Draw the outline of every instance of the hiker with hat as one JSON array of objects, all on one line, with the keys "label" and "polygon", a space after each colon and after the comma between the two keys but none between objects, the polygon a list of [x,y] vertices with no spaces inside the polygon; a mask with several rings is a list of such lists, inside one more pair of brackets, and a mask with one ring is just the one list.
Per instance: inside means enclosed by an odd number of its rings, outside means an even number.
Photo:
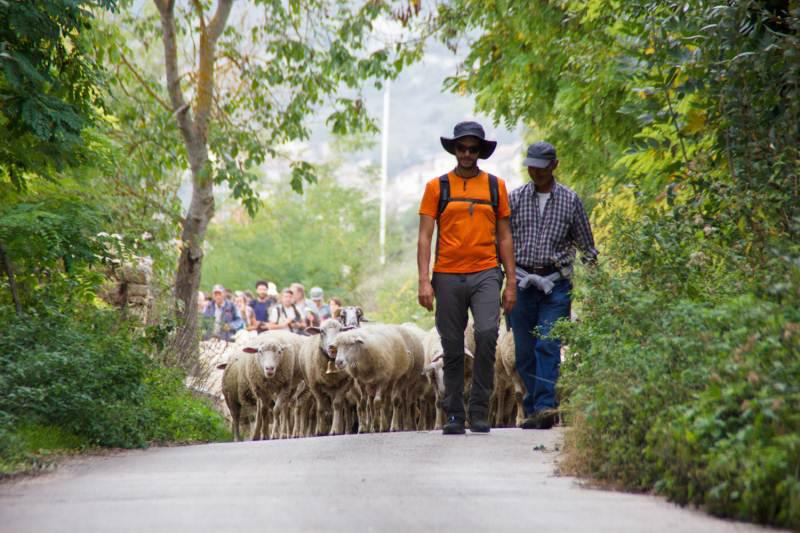
[{"label": "hiker with hat", "polygon": [[232,341],[235,332],[243,328],[244,322],[239,311],[233,302],[225,298],[225,288],[218,284],[213,286],[212,293],[212,300],[209,301],[203,314],[208,319],[209,327],[204,338],[215,337],[227,341]]},{"label": "hiker with hat", "polygon": [[555,147],[548,142],[537,142],[529,146],[523,163],[532,181],[510,193],[511,223],[516,269],[517,292],[518,300],[509,317],[515,343],[516,368],[527,390],[523,402],[526,417],[522,425],[523,429],[551,429],[557,416],[555,387],[558,378],[561,359],[560,340],[548,338],[552,326],[558,319],[570,317],[572,284],[570,280],[577,247],[581,249],[583,262],[595,263],[598,255],[589,221],[581,200],[575,192],[555,179],[554,172],[559,163]]},{"label": "hiker with hat", "polygon": [[331,318],[332,314],[329,306],[324,303],[324,292],[322,288],[318,287],[312,287],[309,294],[315,310],[319,318],[320,322],[328,318]]},{"label": "hiker with hat", "polygon": [[[427,182],[419,211],[420,218],[418,244],[419,304],[431,311],[436,300],[435,320],[444,352],[444,376],[445,392],[442,405],[448,420],[443,427],[443,434],[465,434],[464,379],[464,335],[468,320],[468,310],[472,309],[476,345],[472,386],[468,406],[470,431],[485,433],[490,431],[488,416],[489,399],[493,389],[495,353],[498,334],[501,292],[505,276],[506,286],[502,293],[502,307],[508,313],[516,300],[515,269],[509,219],[511,214],[505,182],[479,169],[477,159],[487,159],[495,150],[496,142],[485,139],[484,129],[477,122],[461,122],[455,126],[453,137],[441,137],[442,147],[457,158],[454,170]],[[430,271],[432,236],[435,225],[438,229],[432,277]]]}]

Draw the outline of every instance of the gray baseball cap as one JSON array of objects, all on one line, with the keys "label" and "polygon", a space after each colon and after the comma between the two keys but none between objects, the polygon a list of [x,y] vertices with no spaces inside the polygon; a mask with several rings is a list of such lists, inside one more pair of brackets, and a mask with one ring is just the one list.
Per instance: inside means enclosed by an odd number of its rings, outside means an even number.
[{"label": "gray baseball cap", "polygon": [[527,150],[527,155],[522,164],[527,167],[544,168],[548,167],[551,163],[557,159],[555,147],[551,144],[543,141],[539,141],[530,145]]},{"label": "gray baseball cap", "polygon": [[323,290],[319,287],[312,287],[310,291],[310,296],[312,300],[322,300],[324,295]]}]

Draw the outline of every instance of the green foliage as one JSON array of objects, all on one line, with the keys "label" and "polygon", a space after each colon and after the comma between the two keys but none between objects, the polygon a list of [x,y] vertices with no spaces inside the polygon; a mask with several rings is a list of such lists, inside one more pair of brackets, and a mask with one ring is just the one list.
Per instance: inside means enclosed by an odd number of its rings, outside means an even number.
[{"label": "green foliage", "polygon": [[800,200],[796,183],[800,141],[800,14],[792,3],[749,0],[728,3],[595,0],[552,0],[545,2],[456,0],[441,9],[442,37],[453,46],[466,31],[475,36],[461,72],[448,82],[451,90],[474,93],[480,109],[507,123],[525,122],[536,137],[546,137],[561,150],[560,176],[588,196],[604,263],[601,269],[577,280],[576,305],[580,322],[561,326],[571,353],[563,368],[563,405],[574,425],[568,459],[573,471],[637,490],[657,489],[679,503],[703,505],[715,514],[800,528],[798,461],[798,359],[796,333],[800,295]]},{"label": "green foliage", "polygon": [[235,213],[233,223],[212,226],[208,233],[209,252],[203,267],[203,281],[208,291],[215,282],[236,289],[252,289],[256,281],[263,279],[274,281],[281,287],[296,281],[304,283],[307,289],[313,284],[324,288],[328,296],[336,295],[349,300],[365,272],[378,255],[377,238],[378,215],[376,202],[368,200],[365,191],[356,188],[341,186],[331,177],[324,177],[301,196],[294,193],[284,184],[277,184],[265,202],[266,208],[250,220],[244,221],[245,213]]},{"label": "green foliage", "polygon": [[[101,276],[89,267],[108,263],[121,257],[118,240],[100,231],[108,222],[108,217],[101,207],[87,202],[77,196],[61,192],[57,194],[29,194],[6,206],[0,208],[0,244],[10,262],[20,289],[23,309],[33,305],[40,300],[43,292],[55,291],[67,301],[77,300],[92,301]],[[10,293],[4,291],[0,296],[0,302],[9,300]]]},{"label": "green foliage", "polygon": [[[579,465],[576,471],[638,490],[654,488],[678,502],[698,504],[716,514],[792,527],[800,525],[800,439],[800,413],[799,295],[781,305],[750,295],[738,296],[734,288],[708,284],[702,302],[649,285],[639,273],[615,274],[596,273],[581,282],[581,322],[561,325],[571,352],[563,368],[562,386],[570,421],[575,424],[570,451],[571,460]],[[701,271],[688,277],[702,277]]]},{"label": "green foliage", "polygon": [[89,156],[82,135],[83,129],[95,119],[96,107],[103,104],[98,89],[102,82],[101,68],[95,63],[82,33],[91,27],[93,9],[115,9],[116,0],[54,0],[45,2],[3,1],[0,5],[0,98],[4,105],[0,106],[0,182],[9,182],[17,189],[24,189],[31,175],[54,180],[56,172],[65,166],[88,162]]},{"label": "green foliage", "polygon": [[[211,172],[215,184],[226,183],[236,199],[253,215],[260,205],[255,170],[267,160],[284,159],[291,165],[291,187],[300,193],[305,185],[314,183],[317,173],[316,166],[286,149],[288,143],[309,139],[311,120],[317,114],[336,135],[377,131],[363,101],[364,85],[381,86],[382,80],[394,78],[402,68],[421,57],[425,39],[397,38],[382,40],[374,32],[376,21],[397,19],[396,3],[375,0],[347,3],[313,0],[293,1],[255,0],[242,9],[246,18],[231,20],[217,44],[214,86],[215,103],[207,136],[208,148],[212,155]],[[126,117],[138,126],[123,133],[132,151],[147,150],[150,143],[162,152],[152,157],[170,168],[188,169],[188,157],[175,124],[175,112],[169,104],[162,69],[153,65],[162,60],[162,50],[153,50],[148,43],[161,42],[161,22],[151,2],[133,10],[126,1],[119,17],[107,17],[102,36],[95,39],[102,58],[124,65],[111,81],[113,95],[132,104]],[[178,3],[175,8],[177,31],[197,52],[199,39],[197,4]],[[182,62],[191,72],[182,77],[182,88],[187,95],[197,79],[196,58],[191,55]],[[403,25],[410,26],[410,17],[404,17]]]},{"label": "green foliage", "polygon": [[85,446],[142,447],[151,442],[185,442],[203,440],[221,440],[227,436],[222,417],[187,392],[177,372],[159,367],[149,355],[148,347],[142,339],[133,335],[115,312],[82,307],[68,314],[43,305],[35,313],[23,318],[10,316],[8,308],[0,308],[5,326],[0,334],[0,387],[5,392],[0,397],[0,450],[5,465],[31,463],[39,449],[54,446],[81,448]]}]

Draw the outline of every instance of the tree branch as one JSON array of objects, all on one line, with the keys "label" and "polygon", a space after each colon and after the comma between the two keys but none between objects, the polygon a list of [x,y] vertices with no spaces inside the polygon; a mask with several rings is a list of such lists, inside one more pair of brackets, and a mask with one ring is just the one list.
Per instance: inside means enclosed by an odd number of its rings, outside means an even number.
[{"label": "tree branch", "polygon": [[174,15],[174,0],[153,0],[159,10],[162,27],[162,38],[165,56],[165,69],[168,93],[172,104],[171,108],[177,119],[181,131],[187,143],[193,143],[195,136],[195,125],[193,121],[180,86],[180,77],[178,73],[177,45]]},{"label": "tree branch", "polygon": [[132,66],[123,53],[119,53],[123,63],[129,70],[140,84],[150,96],[160,104],[165,110],[169,112],[173,111],[171,107],[168,103],[155,93],[146,81],[136,69]]},{"label": "tree branch", "polygon": [[214,43],[218,40],[225,28],[230,12],[232,8],[233,0],[220,0],[215,14],[208,26],[208,33],[209,37]]},{"label": "tree branch", "polygon": [[200,43],[198,77],[196,88],[197,97],[195,106],[196,124],[197,132],[204,141],[206,139],[208,123],[213,103],[215,51],[217,41],[225,27],[232,7],[233,0],[219,0],[216,13],[205,31],[201,28]]}]

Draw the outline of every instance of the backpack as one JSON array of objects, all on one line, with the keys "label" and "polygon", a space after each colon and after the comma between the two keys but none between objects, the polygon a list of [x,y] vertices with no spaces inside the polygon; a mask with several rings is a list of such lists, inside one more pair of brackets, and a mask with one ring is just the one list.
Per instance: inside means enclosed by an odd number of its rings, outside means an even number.
[{"label": "backpack", "polygon": [[[439,229],[441,229],[440,218],[447,205],[451,202],[470,202],[470,213],[474,204],[491,205],[497,220],[499,205],[499,191],[498,178],[492,174],[488,174],[489,182],[490,200],[477,199],[471,198],[452,198],[450,194],[450,189],[449,174],[445,174],[439,177],[440,195],[436,219]],[[437,232],[436,251],[436,257],[438,260],[439,244],[439,236]],[[499,265],[499,244],[496,242],[496,255]]]},{"label": "backpack", "polygon": [[449,175],[445,174],[439,177],[440,191],[440,196],[437,214],[437,222],[449,203],[457,201],[462,202],[467,202],[473,204],[491,205],[496,217],[498,216],[499,194],[498,178],[491,174],[488,175],[489,179],[490,199],[489,201],[481,199],[463,198],[451,198],[450,191]]}]

